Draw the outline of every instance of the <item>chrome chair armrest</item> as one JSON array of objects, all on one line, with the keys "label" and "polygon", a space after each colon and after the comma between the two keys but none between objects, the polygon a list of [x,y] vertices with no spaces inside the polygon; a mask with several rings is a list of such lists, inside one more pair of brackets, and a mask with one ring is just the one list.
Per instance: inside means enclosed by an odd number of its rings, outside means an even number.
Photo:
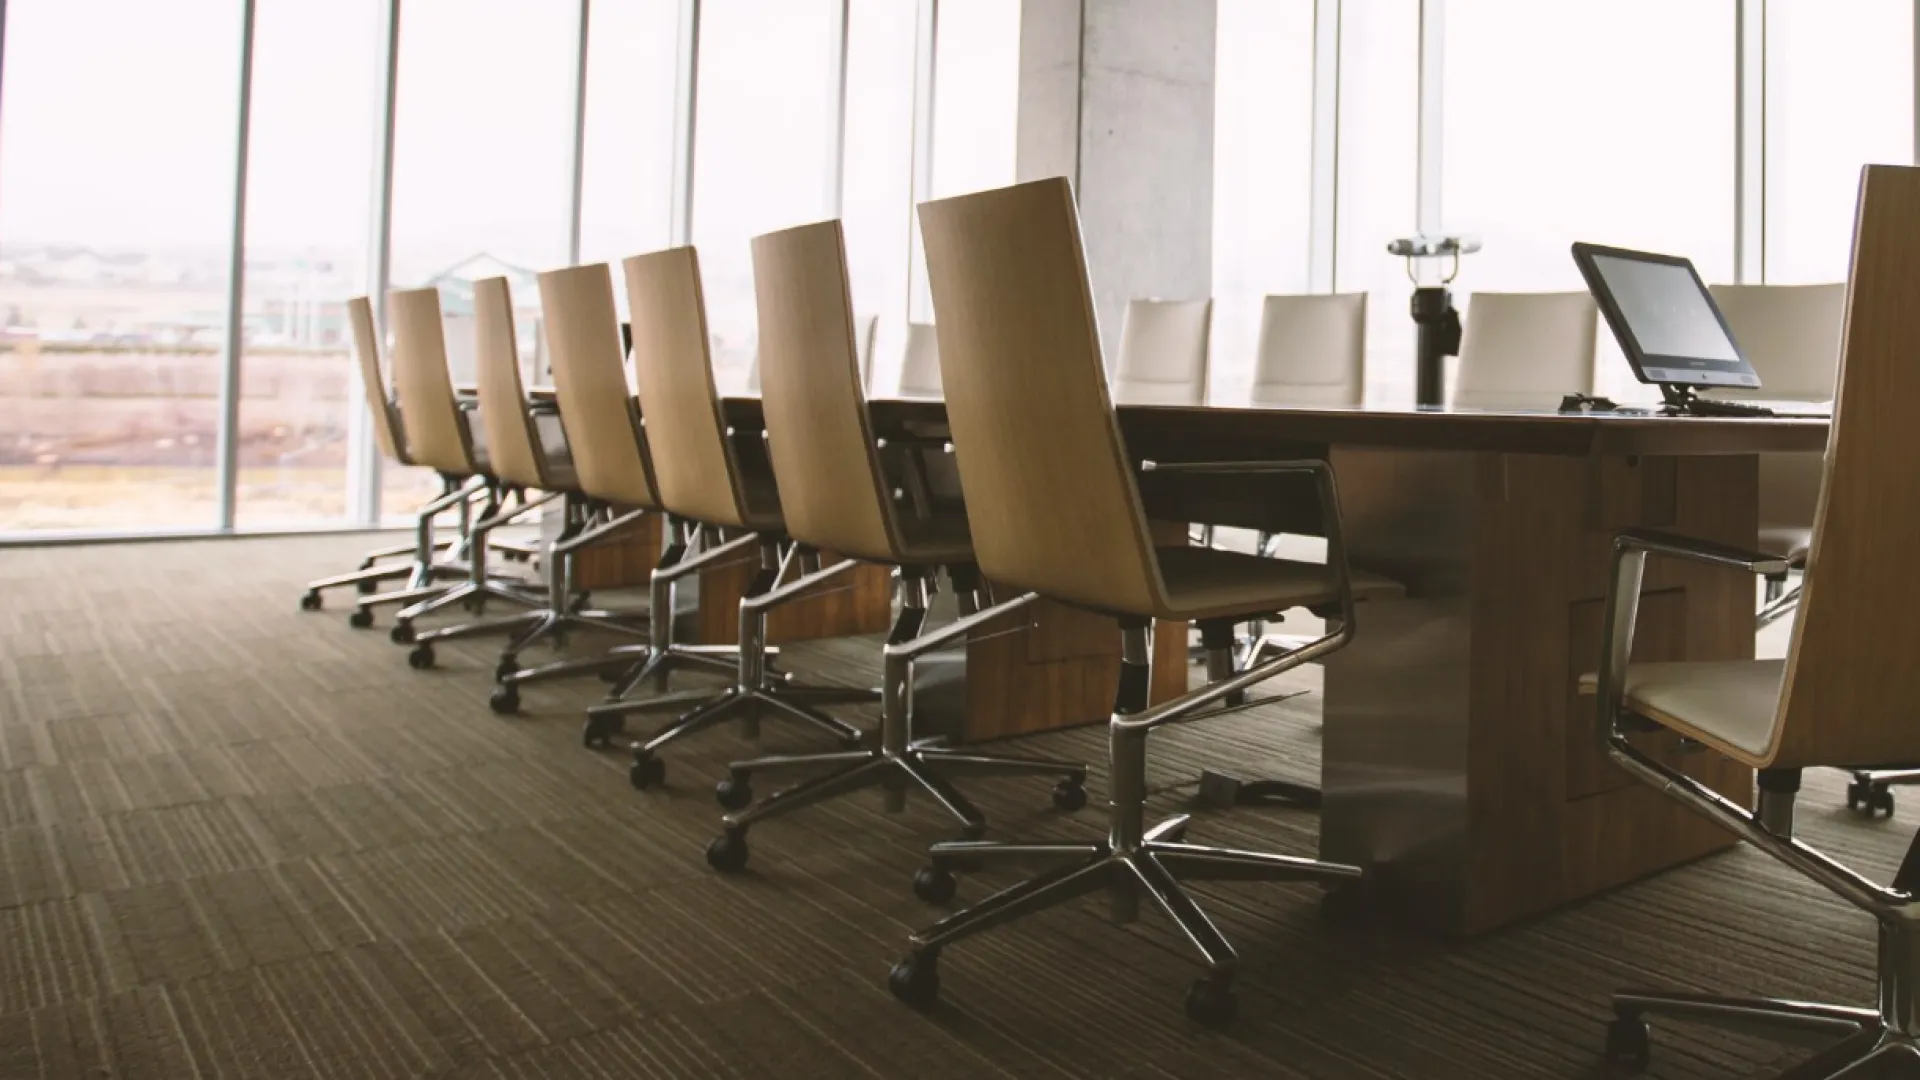
[{"label": "chrome chair armrest", "polygon": [[1326,566],[1334,572],[1339,609],[1337,627],[1329,625],[1328,632],[1313,642],[1269,660],[1249,663],[1245,670],[1232,677],[1188,693],[1134,716],[1115,716],[1110,723],[1115,730],[1142,730],[1174,721],[1293,668],[1318,659],[1347,645],[1355,630],[1354,602],[1336,484],[1330,462],[1318,459],[1289,459],[1271,461],[1142,463],[1142,471],[1176,473],[1308,473],[1315,479],[1327,546]]},{"label": "chrome chair armrest", "polygon": [[1783,574],[1791,567],[1791,561],[1787,558],[1654,529],[1634,528],[1621,531],[1616,537],[1616,550],[1635,551],[1685,559],[1744,571],[1761,576]]},{"label": "chrome chair armrest", "polygon": [[1604,752],[1616,733],[1624,697],[1625,676],[1630,659],[1647,555],[1651,554],[1687,560],[1762,576],[1785,573],[1789,562],[1785,558],[1654,529],[1632,528],[1616,534],[1612,568],[1603,615],[1602,650],[1596,687],[1596,705],[1602,722],[1597,726]]}]

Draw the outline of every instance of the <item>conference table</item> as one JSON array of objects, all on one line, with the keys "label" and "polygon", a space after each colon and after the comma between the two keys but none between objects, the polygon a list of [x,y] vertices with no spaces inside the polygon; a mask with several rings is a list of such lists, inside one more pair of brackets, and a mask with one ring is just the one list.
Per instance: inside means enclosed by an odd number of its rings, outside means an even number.
[{"label": "conference table", "polygon": [[[1751,549],[1758,541],[1758,454],[1823,451],[1829,422],[1810,418],[1719,418],[1427,408],[1119,406],[1117,419],[1131,457],[1142,462],[1255,461],[1318,455],[1333,463],[1350,563],[1398,582],[1405,592],[1360,604],[1354,643],[1324,663],[1321,857],[1368,868],[1365,901],[1451,935],[1482,933],[1732,845],[1730,836],[1610,766],[1590,698],[1579,695],[1578,677],[1596,667],[1612,536],[1626,526],[1654,527]],[[1084,614],[1068,631],[1033,632],[1024,647],[997,633],[988,647],[1026,652],[968,664],[968,695],[1008,716],[969,735],[1005,734],[1101,720],[1117,666],[1117,631]],[[1650,660],[1748,659],[1754,652],[1756,595],[1749,577],[1695,564],[1655,560],[1647,567],[1635,658]],[[1189,521],[1313,535],[1319,527],[1316,504],[1296,478],[1179,476],[1141,472],[1145,510],[1175,543]],[[957,493],[942,401],[878,398],[869,403],[875,436],[921,448],[922,471],[936,492]],[[1717,755],[1690,753],[1670,735],[1647,734],[1644,746],[1742,804],[1751,804],[1752,773]],[[1156,640],[1155,700],[1185,688],[1185,633],[1163,624]],[[748,437],[763,424],[757,397],[725,397],[726,423]]]},{"label": "conference table", "polygon": [[[1612,535],[1628,526],[1650,526],[1750,548],[1757,544],[1758,454],[1824,450],[1828,421],[1421,408],[1121,407],[1117,418],[1131,457],[1144,461],[1253,461],[1324,455],[1334,466],[1350,563],[1399,581],[1406,593],[1359,605],[1355,640],[1324,664],[1321,856],[1369,868],[1368,900],[1453,935],[1484,932],[1731,845],[1731,837],[1609,765],[1591,701],[1578,693],[1578,678],[1597,664]],[[1756,595],[1750,577],[1696,564],[1653,560],[1647,570],[1635,655],[1646,660],[1750,658],[1754,649]],[[1142,488],[1149,516],[1282,531],[1299,529],[1311,496],[1276,479],[1234,482],[1190,477]],[[1647,735],[1646,746],[1744,805],[1751,802],[1752,773],[1717,755],[1687,753],[1670,735]],[[946,430],[940,402],[875,400],[871,405],[876,432],[938,436]],[[729,422],[750,423],[755,404],[729,400]]]}]

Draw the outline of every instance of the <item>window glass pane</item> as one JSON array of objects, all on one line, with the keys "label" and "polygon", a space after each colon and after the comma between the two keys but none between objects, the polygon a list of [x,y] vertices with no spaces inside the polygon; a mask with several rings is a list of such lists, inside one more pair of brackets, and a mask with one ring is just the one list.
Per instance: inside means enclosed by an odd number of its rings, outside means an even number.
[{"label": "window glass pane", "polygon": [[[456,381],[472,380],[471,281],[503,275],[511,281],[522,360],[531,372],[543,371],[536,272],[565,264],[569,227],[578,5],[544,0],[406,0],[401,20],[396,113],[391,271],[394,287],[438,286],[447,322],[447,346]],[[403,513],[438,493],[438,482],[425,470],[386,469],[383,508],[390,515]]]},{"label": "window glass pane", "polygon": [[835,128],[838,114],[838,72],[834,64],[840,32],[840,4],[835,0],[709,0],[701,5],[692,232],[698,248],[715,366],[723,385],[741,386],[757,340],[749,240],[757,234],[825,218],[830,211]]},{"label": "window glass pane", "polygon": [[1388,242],[1415,230],[1417,206],[1419,57],[1419,0],[1350,0],[1342,5],[1335,275],[1336,292],[1368,292],[1366,375],[1368,400],[1402,405],[1414,399],[1414,328],[1407,309],[1411,287],[1402,262],[1385,254]]},{"label": "window glass pane", "polygon": [[1263,297],[1268,294],[1301,293],[1308,290],[1314,24],[1312,3],[1275,4],[1265,0],[1220,0],[1217,8],[1213,185],[1212,292],[1214,298],[1209,391],[1217,401],[1243,401],[1252,367]]},{"label": "window glass pane", "polygon": [[1846,3],[1770,2],[1766,7],[1765,278],[1769,282],[1800,283],[1843,280],[1847,275],[1860,166],[1870,163],[1909,163],[1913,158],[1914,5],[1906,0],[1850,0]]},{"label": "window glass pane", "polygon": [[935,53],[934,140],[931,187],[935,199],[1014,183],[1019,80],[1020,0],[967,0],[940,4]]},{"label": "window glass pane", "polygon": [[[674,111],[679,51],[679,0],[593,0],[590,9],[586,120],[580,256],[583,263],[612,263],[617,281],[620,259],[669,246],[674,172]],[[623,317],[628,307],[624,289],[615,289],[617,306]]]},{"label": "window glass pane", "polygon": [[343,302],[369,288],[366,256],[370,243],[374,151],[379,132],[379,60],[382,0],[265,0],[256,13],[248,182],[237,523],[245,528],[338,520],[346,514],[349,415],[362,410]]},{"label": "window glass pane", "polygon": [[239,0],[15,0],[5,6],[4,109],[0,122],[0,311],[0,532],[45,529],[148,529],[217,523],[216,443],[230,255],[242,16]]},{"label": "window glass pane", "polygon": [[[1734,5],[1646,0],[1543,4],[1533,0],[1476,0],[1448,6],[1445,26],[1443,220],[1448,229],[1480,233],[1486,250],[1467,259],[1455,290],[1549,291],[1585,288],[1569,253],[1570,242],[1584,240],[1686,255],[1708,280],[1730,280],[1733,271],[1734,69]],[[1596,385],[1602,393],[1637,389],[1608,335],[1603,334]]]},{"label": "window glass pane", "polygon": [[879,316],[879,328],[870,362],[871,387],[896,387],[907,306],[909,232],[911,219],[914,67],[917,33],[917,4],[896,0],[852,0],[849,31],[842,212],[853,304],[857,316]]},{"label": "window glass pane", "polygon": [[[1013,184],[1016,179],[1016,164],[1021,16],[1020,0],[970,0],[937,4],[937,30],[935,42],[932,160],[926,164],[931,198],[940,198]],[[931,323],[933,313],[917,219],[910,223],[914,245],[912,319]]]}]

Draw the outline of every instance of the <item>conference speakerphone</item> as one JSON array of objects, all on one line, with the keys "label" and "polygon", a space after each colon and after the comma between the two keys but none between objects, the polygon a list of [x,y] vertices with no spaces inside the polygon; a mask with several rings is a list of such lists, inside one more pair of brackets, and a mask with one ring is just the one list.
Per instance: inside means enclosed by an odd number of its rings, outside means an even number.
[{"label": "conference speakerphone", "polygon": [[[1759,389],[1761,381],[1740,349],[1718,307],[1692,263],[1686,258],[1577,242],[1572,245],[1572,256],[1639,382],[1660,386],[1667,414],[1739,417],[1774,416],[1778,410],[1763,405],[1698,397],[1700,389]],[[1605,400],[1571,395],[1562,408],[1609,412],[1613,404]]]}]

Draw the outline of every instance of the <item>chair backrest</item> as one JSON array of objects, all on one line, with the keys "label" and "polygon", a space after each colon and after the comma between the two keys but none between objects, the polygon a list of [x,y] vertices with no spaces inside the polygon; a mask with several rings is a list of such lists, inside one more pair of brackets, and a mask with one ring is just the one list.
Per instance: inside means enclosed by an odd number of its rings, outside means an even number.
[{"label": "chair backrest", "polygon": [[432,287],[391,291],[387,299],[392,338],[392,367],[411,461],[450,475],[471,475],[476,472],[467,428],[461,416],[449,372],[438,291]]},{"label": "chair backrest", "polygon": [[854,316],[854,339],[857,346],[860,376],[863,392],[871,390],[872,384],[871,380],[875,347],[878,333],[879,316],[871,314],[863,314]]},{"label": "chair backrest", "polygon": [[604,263],[543,272],[538,277],[550,363],[563,426],[578,483],[586,494],[622,506],[655,510],[660,504],[651,471],[647,444],[627,381],[610,271]]},{"label": "chair backrest", "polygon": [[1914,302],[1914,283],[1920,280],[1920,168],[1872,165],[1863,169],[1839,358],[1839,376],[1811,550],[1789,651],[1771,760],[1780,765],[1855,765],[1920,760],[1920,727],[1912,708],[1920,696],[1920,619],[1920,575],[1912,572],[1913,537],[1920,534],[1920,484],[1914,483],[1908,464],[1920,458],[1920,428],[1911,405],[1920,398],[1920,305]]},{"label": "chair backrest", "polygon": [[1761,388],[1750,392],[1714,392],[1719,394],[1789,400],[1824,401],[1833,396],[1845,299],[1845,283],[1802,285],[1712,285],[1710,291],[1726,319],[1734,337],[1761,379]]},{"label": "chair backrest", "polygon": [[1183,301],[1135,298],[1125,309],[1116,368],[1111,387],[1114,400],[1124,404],[1202,405],[1207,401],[1211,299]]},{"label": "chair backrest", "polygon": [[1363,402],[1367,293],[1310,295],[1269,295],[1264,301],[1249,402],[1256,405],[1357,406]]},{"label": "chair backrest", "polygon": [[1473,293],[1470,299],[1451,403],[1457,406],[1492,409],[1555,409],[1565,394],[1593,392],[1597,310],[1588,291],[1557,293]]},{"label": "chair backrest", "polygon": [[885,477],[879,463],[862,386],[857,341],[858,326],[852,313],[841,222],[827,221],[758,236],[751,242],[758,317],[763,406],[770,453],[788,533],[801,542],[855,558],[893,563],[901,554]]},{"label": "chair backrest", "polygon": [[521,376],[510,290],[506,277],[494,277],[473,281],[474,301],[475,361],[481,419],[490,471],[500,479],[514,485],[531,488],[546,488],[545,460],[530,413]]},{"label": "chair backrest", "polygon": [[989,580],[1070,602],[1122,613],[1151,613],[1164,593],[1144,513],[1109,395],[1075,204],[1068,180],[1058,177],[921,204],[919,210],[935,314],[947,408],[978,565]]},{"label": "chair backrest", "polygon": [[715,526],[743,527],[747,517],[711,363],[701,276],[695,248],[687,246],[627,258],[623,263],[631,317],[635,377],[663,507],[673,513]]},{"label": "chair backrest", "polygon": [[939,354],[938,335],[934,324],[909,322],[898,389],[902,397],[940,397],[944,393]]},{"label": "chair backrest", "polygon": [[379,341],[370,299],[364,296],[349,298],[346,307],[352,343],[378,446],[384,456],[403,465],[413,464],[406,450],[403,425],[389,394],[381,363]]}]

